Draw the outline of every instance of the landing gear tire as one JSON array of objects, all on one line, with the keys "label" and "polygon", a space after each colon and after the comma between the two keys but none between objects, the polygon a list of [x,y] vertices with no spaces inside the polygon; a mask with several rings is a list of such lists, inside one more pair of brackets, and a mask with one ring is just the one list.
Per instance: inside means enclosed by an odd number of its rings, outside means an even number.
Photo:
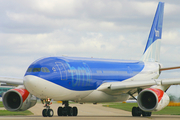
[{"label": "landing gear tire", "polygon": [[43,109],[42,113],[43,117],[47,117],[47,109]]},{"label": "landing gear tire", "polygon": [[144,117],[151,116],[151,112],[146,112],[142,111],[142,116]]},{"label": "landing gear tire", "polygon": [[63,107],[62,112],[62,116],[67,116],[67,108],[65,107]]},{"label": "landing gear tire", "polygon": [[139,107],[133,107],[132,110],[132,116],[141,116],[141,112],[142,113]]},{"label": "landing gear tire", "polygon": [[78,112],[78,111],[77,107],[73,107],[72,110],[73,108],[73,116],[77,116]]},{"label": "landing gear tire", "polygon": [[141,116],[141,113],[143,117],[147,117],[151,116],[151,112],[147,112],[143,111],[138,107],[133,107],[132,110],[132,116]]},{"label": "landing gear tire", "polygon": [[50,117],[52,117],[54,115],[54,111],[52,109],[48,109],[47,111],[47,115]]},{"label": "landing gear tire", "polygon": [[73,108],[72,107],[68,107],[67,112],[68,117],[69,116],[73,116]]},{"label": "landing gear tire", "polygon": [[64,114],[62,112],[63,108],[62,107],[58,107],[58,108],[57,112],[58,116],[62,116]]}]

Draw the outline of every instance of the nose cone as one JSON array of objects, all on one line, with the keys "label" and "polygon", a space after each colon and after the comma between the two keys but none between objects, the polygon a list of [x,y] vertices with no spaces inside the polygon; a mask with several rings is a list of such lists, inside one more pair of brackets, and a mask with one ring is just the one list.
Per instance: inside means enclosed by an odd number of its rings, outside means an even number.
[{"label": "nose cone", "polygon": [[[71,99],[77,96],[81,96],[74,94],[77,92],[72,92],[71,90],[67,90],[66,88],[62,87],[61,86],[49,81],[50,80],[43,79],[43,78],[32,75],[26,75],[24,78],[24,85],[27,90],[32,94],[41,99],[52,98],[54,100],[73,100]],[[76,93],[80,94],[79,93],[79,92]]]},{"label": "nose cone", "polygon": [[43,78],[40,78],[36,76],[30,75],[28,75],[24,77],[24,82],[23,80],[25,88],[32,94],[36,96],[37,97],[42,98],[46,98],[46,96],[44,94],[44,89],[46,88],[42,81],[45,81],[41,79]]}]

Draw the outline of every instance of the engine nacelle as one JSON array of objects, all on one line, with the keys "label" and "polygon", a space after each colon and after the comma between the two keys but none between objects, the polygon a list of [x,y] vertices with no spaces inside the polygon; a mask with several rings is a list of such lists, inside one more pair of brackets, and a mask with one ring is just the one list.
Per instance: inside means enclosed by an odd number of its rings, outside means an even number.
[{"label": "engine nacelle", "polygon": [[4,107],[9,111],[22,111],[26,110],[31,107],[35,105],[37,101],[36,97],[30,94],[26,89],[18,88],[16,89],[11,89],[4,93],[2,97]]},{"label": "engine nacelle", "polygon": [[159,89],[155,88],[147,88],[140,92],[137,99],[138,105],[140,108],[142,110],[147,112],[158,111],[162,109],[168,105],[170,100],[168,95],[163,91]]}]

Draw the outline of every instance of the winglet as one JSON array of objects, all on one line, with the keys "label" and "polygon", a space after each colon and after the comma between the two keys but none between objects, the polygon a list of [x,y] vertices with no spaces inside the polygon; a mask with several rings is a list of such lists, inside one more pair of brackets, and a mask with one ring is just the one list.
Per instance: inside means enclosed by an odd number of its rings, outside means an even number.
[{"label": "winglet", "polygon": [[163,17],[164,9],[164,4],[163,2],[159,2],[156,12],[153,22],[150,33],[148,39],[143,55],[141,59],[141,61],[151,61],[155,62],[154,61],[158,62],[159,61],[160,47],[160,41],[162,34]]}]

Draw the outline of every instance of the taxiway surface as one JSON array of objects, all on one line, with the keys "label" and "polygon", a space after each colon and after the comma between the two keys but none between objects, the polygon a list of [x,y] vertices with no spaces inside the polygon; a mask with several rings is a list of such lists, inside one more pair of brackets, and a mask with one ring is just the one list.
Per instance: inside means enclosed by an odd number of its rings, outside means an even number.
[{"label": "taxiway surface", "polygon": [[180,116],[172,115],[174,116],[168,115],[153,115],[150,117],[132,117],[130,112],[125,111],[111,108],[106,107],[102,107],[102,104],[92,105],[94,104],[71,104],[72,108],[74,106],[78,107],[78,116],[74,117],[58,117],[57,114],[57,109],[60,104],[52,104],[51,107],[54,111],[54,116],[52,117],[42,117],[43,104],[37,103],[35,106],[30,109],[30,111],[34,113],[34,115],[28,116],[4,116],[0,117],[0,120],[38,120],[76,120],[147,120],[151,119],[156,120],[179,120],[180,118]]}]

